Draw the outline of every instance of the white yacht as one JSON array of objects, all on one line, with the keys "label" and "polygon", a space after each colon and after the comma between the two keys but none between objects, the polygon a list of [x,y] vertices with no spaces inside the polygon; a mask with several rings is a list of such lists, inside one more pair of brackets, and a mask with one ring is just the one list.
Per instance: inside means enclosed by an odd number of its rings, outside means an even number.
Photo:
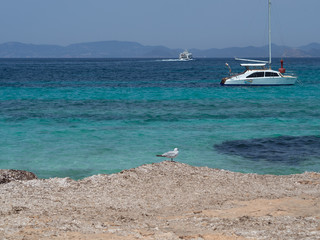
[{"label": "white yacht", "polygon": [[192,53],[188,52],[188,50],[185,50],[185,51],[179,54],[179,59],[185,61],[192,60],[193,58]]},{"label": "white yacht", "polygon": [[220,84],[222,85],[237,86],[241,85],[252,86],[266,86],[289,85],[294,85],[297,79],[297,76],[288,75],[284,75],[285,71],[283,67],[283,60],[281,60],[281,68],[277,71],[271,69],[271,0],[268,0],[268,8],[269,20],[268,24],[269,36],[268,43],[269,41],[269,61],[265,61],[245,59],[240,59],[236,58],[236,60],[244,61],[250,63],[245,63],[239,64],[247,69],[243,72],[238,74],[233,74],[230,67],[228,63],[225,64],[229,68],[230,76],[223,78]]},{"label": "white yacht", "polygon": [[[297,77],[289,75],[284,75],[285,71],[283,67],[283,61],[281,60],[282,67],[277,71],[273,70],[267,67],[266,68],[267,62],[253,63],[245,63],[239,64],[247,69],[243,72],[238,74],[232,74],[230,69],[230,76],[222,79],[221,85],[240,86],[238,85],[255,86],[265,86],[288,85],[294,85],[297,79]],[[238,60],[249,61],[246,59],[236,59]],[[227,67],[229,65],[226,63]]]}]

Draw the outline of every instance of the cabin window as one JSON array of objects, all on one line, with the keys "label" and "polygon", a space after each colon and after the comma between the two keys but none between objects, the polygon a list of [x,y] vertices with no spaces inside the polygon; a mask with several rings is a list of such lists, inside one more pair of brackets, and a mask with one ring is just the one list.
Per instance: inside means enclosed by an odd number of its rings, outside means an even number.
[{"label": "cabin window", "polygon": [[264,72],[257,72],[253,73],[251,75],[247,76],[247,78],[251,78],[264,77]]},{"label": "cabin window", "polygon": [[279,75],[277,73],[273,72],[266,72],[265,75],[267,77],[279,77]]}]

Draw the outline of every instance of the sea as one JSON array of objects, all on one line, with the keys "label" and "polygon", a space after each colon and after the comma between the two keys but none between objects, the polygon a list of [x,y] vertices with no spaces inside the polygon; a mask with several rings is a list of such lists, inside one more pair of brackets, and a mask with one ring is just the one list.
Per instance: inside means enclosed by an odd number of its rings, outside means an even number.
[{"label": "sea", "polygon": [[[147,164],[170,160],[155,156],[179,147],[179,155],[173,160],[195,166],[202,166],[246,173],[286,175],[320,170],[320,58],[285,58],[284,67],[290,72],[298,76],[298,82],[292,86],[246,87],[228,87],[220,85],[221,78],[228,76],[228,68],[224,65],[227,61],[234,72],[244,71],[234,59],[219,59],[196,59],[192,61],[178,61],[174,59],[0,59],[0,169],[17,169],[31,171],[41,178],[66,177],[80,179],[97,174],[110,174]],[[273,59],[273,68],[280,68],[280,59]]]}]

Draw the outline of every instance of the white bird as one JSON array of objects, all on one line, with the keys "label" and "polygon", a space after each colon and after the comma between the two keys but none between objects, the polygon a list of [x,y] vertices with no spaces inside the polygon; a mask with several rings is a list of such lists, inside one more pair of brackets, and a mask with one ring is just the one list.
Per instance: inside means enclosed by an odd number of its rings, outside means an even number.
[{"label": "white bird", "polygon": [[179,153],[179,152],[178,148],[174,148],[174,150],[172,151],[167,152],[160,155],[155,155],[158,157],[166,157],[171,159],[172,162],[173,160],[173,158],[177,157]]}]

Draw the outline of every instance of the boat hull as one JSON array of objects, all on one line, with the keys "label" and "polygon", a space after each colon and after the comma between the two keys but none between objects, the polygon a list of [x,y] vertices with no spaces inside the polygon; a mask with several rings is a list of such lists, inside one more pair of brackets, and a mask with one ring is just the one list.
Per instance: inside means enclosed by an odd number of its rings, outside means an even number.
[{"label": "boat hull", "polygon": [[268,78],[266,77],[262,78],[248,79],[240,79],[236,77],[226,78],[222,79],[222,80],[220,84],[226,86],[278,86],[289,85],[293,85],[296,83],[297,77],[287,76],[285,77]]}]

